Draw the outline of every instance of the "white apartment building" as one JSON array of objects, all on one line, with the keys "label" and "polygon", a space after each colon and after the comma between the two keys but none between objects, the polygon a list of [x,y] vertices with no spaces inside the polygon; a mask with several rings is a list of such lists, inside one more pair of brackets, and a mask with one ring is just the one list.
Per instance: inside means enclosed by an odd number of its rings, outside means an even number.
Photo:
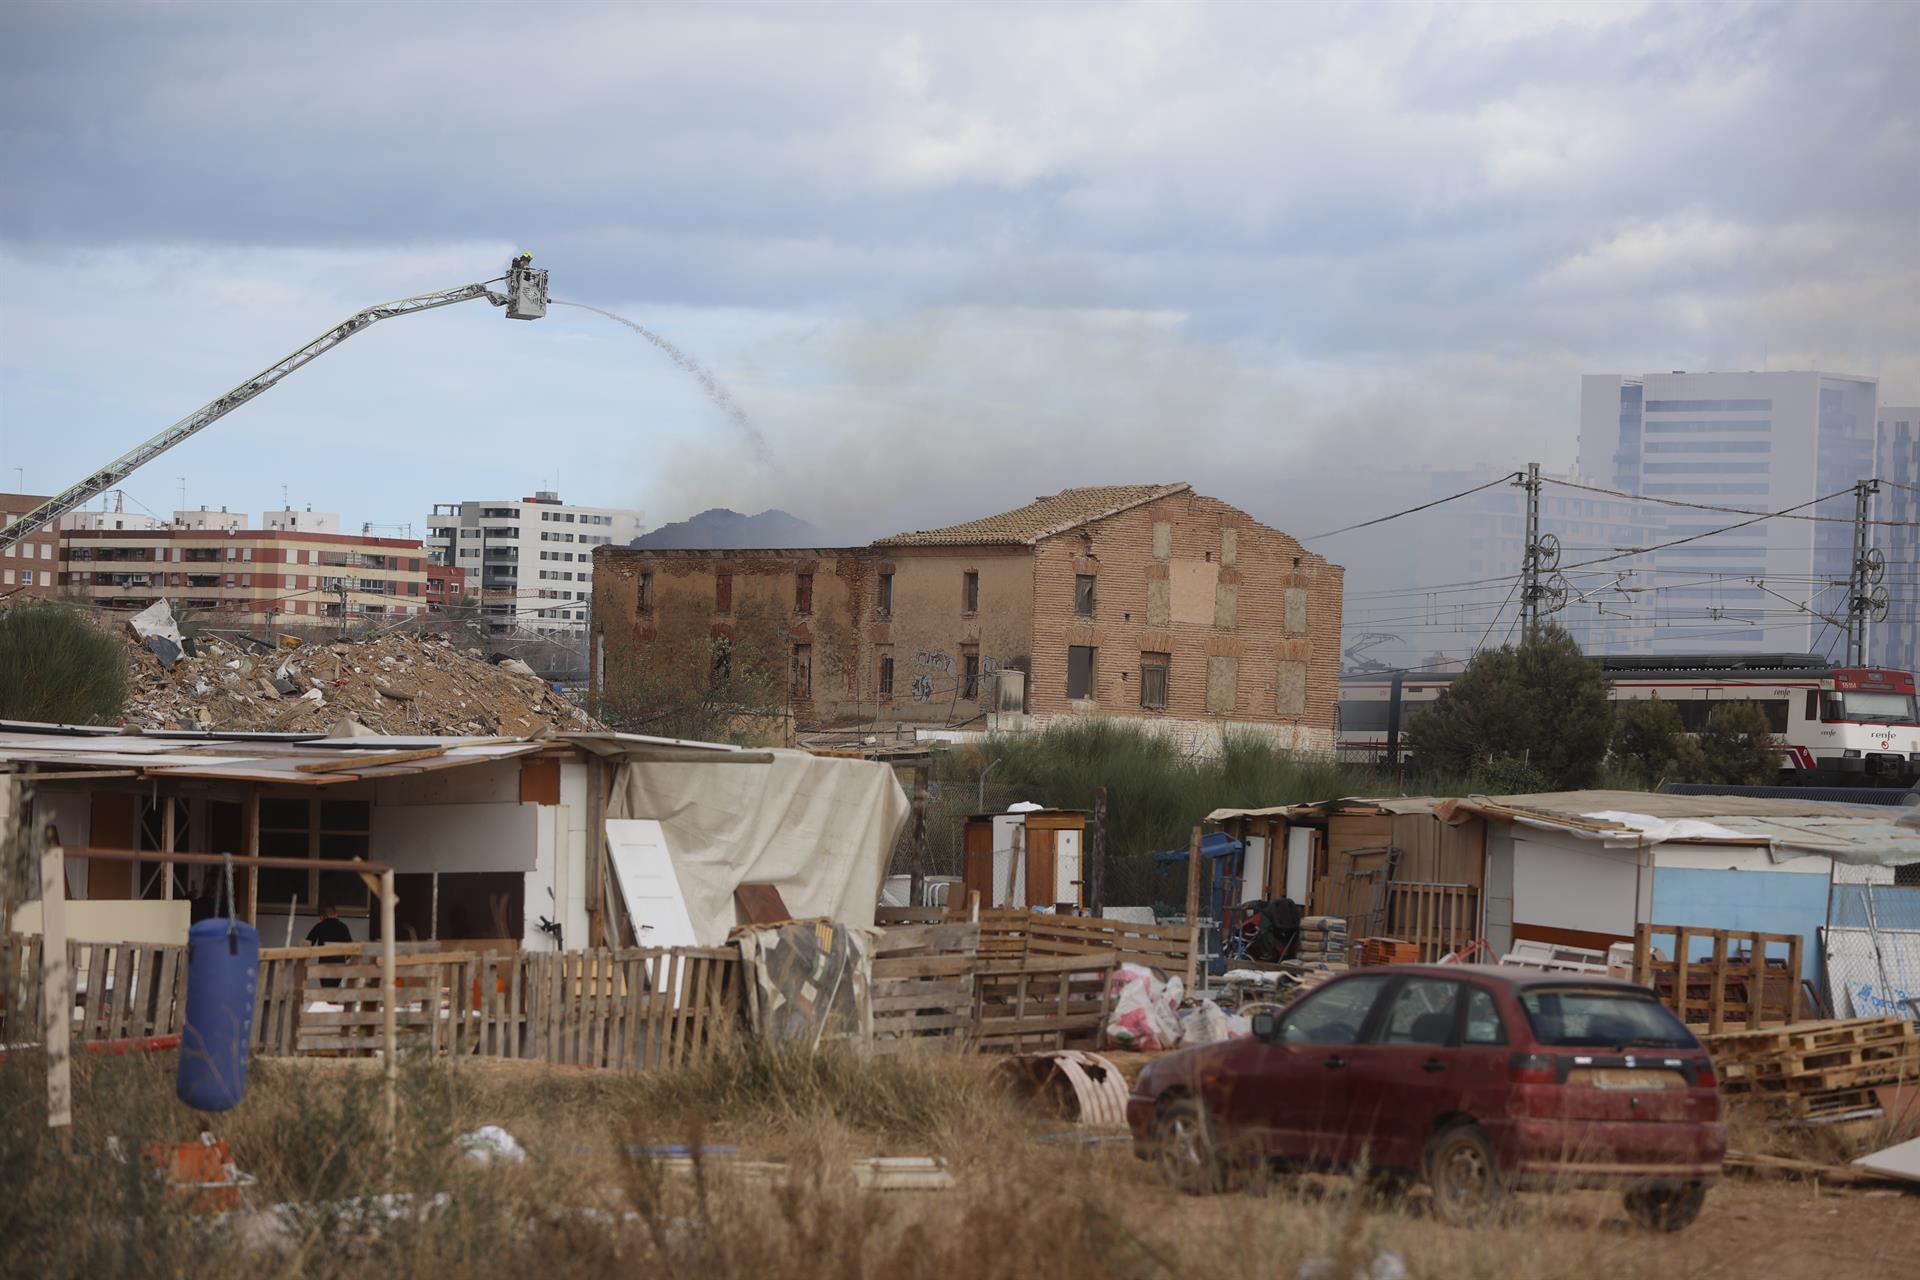
[{"label": "white apartment building", "polygon": [[625,546],[646,529],[642,511],[569,505],[554,491],[538,491],[530,498],[436,504],[426,521],[425,545],[436,562],[464,569],[469,593],[477,590],[489,631],[497,634],[515,631],[554,635],[585,631],[592,594],[592,557],[596,546]]},{"label": "white apartment building", "polygon": [[[1818,372],[1674,373],[1583,377],[1578,469],[1607,487],[1663,502],[1647,505],[1647,520],[1664,543],[1736,524],[1742,512],[1778,512],[1844,490],[1875,473],[1878,387],[1874,378]],[[1651,553],[1641,576],[1659,590],[1644,594],[1653,653],[1803,651],[1844,657],[1844,632],[1826,619],[1844,611],[1854,506],[1851,494],[1803,510],[1832,520],[1772,519]]]}]

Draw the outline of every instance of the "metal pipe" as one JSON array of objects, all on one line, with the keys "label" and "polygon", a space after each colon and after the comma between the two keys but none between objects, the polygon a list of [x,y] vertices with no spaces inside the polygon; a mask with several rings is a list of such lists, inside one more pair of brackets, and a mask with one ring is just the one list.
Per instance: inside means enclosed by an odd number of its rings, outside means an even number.
[{"label": "metal pipe", "polygon": [[978,789],[976,809],[976,813],[984,813],[986,779],[993,769],[1004,761],[1004,757],[997,757],[982,770],[978,782]]}]

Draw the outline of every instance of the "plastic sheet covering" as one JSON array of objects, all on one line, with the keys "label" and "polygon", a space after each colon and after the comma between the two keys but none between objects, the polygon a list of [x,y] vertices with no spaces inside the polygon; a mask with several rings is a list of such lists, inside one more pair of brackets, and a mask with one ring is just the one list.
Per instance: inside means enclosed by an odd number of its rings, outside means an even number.
[{"label": "plastic sheet covering", "polygon": [[796,918],[823,918],[852,926],[872,926],[875,906],[894,845],[911,806],[891,767],[880,763],[781,750],[768,753],[769,763],[626,763],[621,766],[608,804],[608,818],[658,820],[699,946],[722,946],[733,926],[747,922],[735,907],[734,889],[746,881],[772,884]]},{"label": "plastic sheet covering", "polygon": [[805,921],[742,928],[735,937],[751,980],[750,1006],[757,1031],[768,1041],[816,1046],[826,1040],[850,1040],[863,1044],[871,1042],[871,962],[868,930],[840,927],[826,921]]}]

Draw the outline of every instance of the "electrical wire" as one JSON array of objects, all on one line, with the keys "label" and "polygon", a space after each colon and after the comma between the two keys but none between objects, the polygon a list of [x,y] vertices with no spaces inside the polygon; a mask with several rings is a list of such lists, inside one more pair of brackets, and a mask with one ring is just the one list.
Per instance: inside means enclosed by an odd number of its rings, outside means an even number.
[{"label": "electrical wire", "polygon": [[1517,479],[1520,472],[1509,472],[1476,487],[1400,511],[1308,537],[1300,541],[1310,542],[1383,523],[1432,508]]}]

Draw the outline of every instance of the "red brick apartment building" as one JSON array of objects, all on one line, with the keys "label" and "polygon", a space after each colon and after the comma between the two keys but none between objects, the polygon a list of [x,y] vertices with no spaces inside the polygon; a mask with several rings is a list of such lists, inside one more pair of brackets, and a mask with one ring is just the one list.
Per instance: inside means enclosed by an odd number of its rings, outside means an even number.
[{"label": "red brick apartment building", "polygon": [[1343,571],[1247,513],[1179,484],[1072,488],[998,515],[944,528],[898,534],[860,548],[702,551],[601,548],[596,552],[592,619],[594,695],[611,669],[710,661],[704,641],[752,637],[758,646],[785,650],[794,718],[801,730],[866,724],[1015,729],[1074,715],[1121,715],[1157,725],[1193,744],[1217,742],[1223,729],[1245,726],[1298,749],[1332,749],[1337,688]]},{"label": "red brick apartment building", "polygon": [[[58,532],[54,524],[50,524],[0,552],[0,599],[28,597],[53,598],[59,594]],[[0,526],[11,525],[21,516],[35,509],[48,500],[45,496],[0,492]]]},{"label": "red brick apartment building", "polygon": [[140,609],[162,597],[199,611],[265,618],[269,611],[290,622],[306,618],[399,618],[428,612],[430,599],[424,549],[419,541],[286,529],[168,528],[133,530],[68,530],[61,535],[59,565],[63,589],[104,609]]}]

